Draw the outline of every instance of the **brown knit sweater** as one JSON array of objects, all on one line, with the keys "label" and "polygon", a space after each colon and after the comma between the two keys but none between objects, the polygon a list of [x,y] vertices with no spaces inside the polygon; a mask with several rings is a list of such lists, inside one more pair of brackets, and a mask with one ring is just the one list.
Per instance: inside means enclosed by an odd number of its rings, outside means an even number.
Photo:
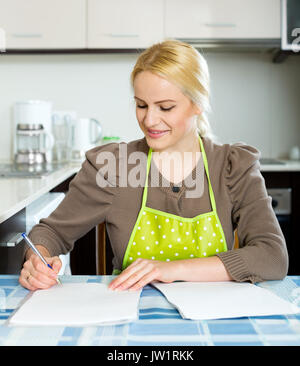
[{"label": "brown knit sweater", "polygon": [[[265,280],[278,280],[286,276],[288,267],[288,258],[285,240],[271,205],[271,199],[267,194],[264,180],[260,172],[259,158],[260,154],[255,148],[242,143],[230,144],[220,144],[202,136],[204,148],[207,156],[210,178],[215,198],[218,213],[226,239],[228,251],[217,254],[234,280],[257,282]],[[123,187],[120,182],[121,172],[119,168],[127,160],[120,157],[120,146],[127,148],[127,154],[140,151],[147,154],[149,149],[145,138],[127,143],[114,143],[97,147],[88,151],[81,169],[71,183],[65,198],[56,210],[47,218],[42,219],[32,230],[29,235],[34,243],[44,245],[52,256],[66,253],[72,250],[75,241],[99,223],[105,222],[114,255],[113,263],[114,269],[121,269],[124,254],[141,205],[143,186],[133,187]],[[184,182],[178,193],[172,191],[173,184],[151,185],[150,173],[147,206],[183,217],[193,217],[212,210],[209,197],[207,180],[205,175],[202,197],[190,198],[185,195],[187,188]],[[107,162],[100,164],[96,156],[105,151],[116,157],[116,180],[101,170]],[[234,231],[237,227],[240,248],[234,249]],[[99,187],[99,176],[107,181],[107,187]],[[128,163],[127,167],[128,173],[139,164],[137,160],[136,164]],[[161,173],[157,170],[160,182],[167,183]],[[196,167],[191,174],[196,179]],[[150,169],[157,169],[153,163]]]}]

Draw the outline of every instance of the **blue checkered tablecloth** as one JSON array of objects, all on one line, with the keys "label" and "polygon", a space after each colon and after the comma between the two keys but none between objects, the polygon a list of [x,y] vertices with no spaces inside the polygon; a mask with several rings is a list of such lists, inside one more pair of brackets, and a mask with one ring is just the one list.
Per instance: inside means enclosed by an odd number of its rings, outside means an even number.
[{"label": "blue checkered tablecloth", "polygon": [[[283,316],[247,317],[232,319],[210,320],[195,321],[182,319],[179,313],[158,290],[150,286],[145,286],[141,294],[139,309],[139,319],[131,323],[121,325],[109,326],[69,327],[7,327],[7,319],[29,292],[18,284],[18,275],[0,275],[0,346],[26,346],[30,345],[39,346],[73,346],[77,345],[92,346],[188,346],[215,345],[250,345],[269,345],[273,346],[280,345],[300,346],[300,314]],[[269,289],[279,296],[300,306],[300,276],[290,276],[281,281],[268,281],[257,285]],[[62,282],[92,282],[109,283],[114,276],[62,276]]]}]

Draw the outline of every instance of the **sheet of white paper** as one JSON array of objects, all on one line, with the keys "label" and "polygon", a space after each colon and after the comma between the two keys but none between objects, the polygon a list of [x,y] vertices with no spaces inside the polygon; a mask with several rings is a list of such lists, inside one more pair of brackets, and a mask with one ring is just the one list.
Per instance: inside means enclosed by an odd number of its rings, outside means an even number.
[{"label": "sheet of white paper", "polygon": [[209,319],[232,318],[250,316],[264,316],[284,314],[294,314],[300,312],[300,308],[293,304],[282,299],[270,291],[249,283],[225,282],[175,282],[170,284],[154,283],[151,284],[163,293],[170,303],[172,303],[179,311],[183,318],[196,320],[205,319]]},{"label": "sheet of white paper", "polygon": [[31,295],[12,316],[9,320],[9,325],[36,326],[48,326],[50,325],[63,326],[107,325],[110,324],[122,323],[134,320],[138,317],[138,304],[141,291],[115,291],[109,290],[107,284],[93,283],[65,283],[62,285],[57,285],[49,289],[35,291]]}]

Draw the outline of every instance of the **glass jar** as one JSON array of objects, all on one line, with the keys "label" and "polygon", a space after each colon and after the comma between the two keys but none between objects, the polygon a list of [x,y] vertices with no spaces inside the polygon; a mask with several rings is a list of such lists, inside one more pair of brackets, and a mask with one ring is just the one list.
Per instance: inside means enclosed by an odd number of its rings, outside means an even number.
[{"label": "glass jar", "polygon": [[45,162],[45,153],[52,147],[53,143],[51,135],[47,133],[44,129],[42,124],[18,124],[16,132],[16,152],[15,161],[18,163],[25,163],[30,164],[37,163],[41,163]]}]

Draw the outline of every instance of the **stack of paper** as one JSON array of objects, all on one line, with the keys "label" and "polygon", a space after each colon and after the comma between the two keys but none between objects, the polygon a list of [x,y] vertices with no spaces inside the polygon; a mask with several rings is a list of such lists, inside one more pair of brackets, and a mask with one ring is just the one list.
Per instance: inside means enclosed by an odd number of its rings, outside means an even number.
[{"label": "stack of paper", "polygon": [[141,290],[132,292],[126,291],[115,291],[109,290],[106,284],[94,283],[65,283],[62,285],[57,285],[49,289],[43,290],[38,290],[30,294],[29,296],[19,309],[13,314],[9,320],[9,325],[33,326],[47,326],[51,325],[62,326],[76,326],[99,325],[104,325],[128,322],[135,320],[138,316],[138,306]]},{"label": "stack of paper", "polygon": [[177,308],[183,318],[196,320],[228,318],[255,316],[263,316],[300,313],[300,309],[295,305],[282,299],[270,291],[249,283],[225,282],[175,282],[170,284],[156,283],[152,283],[157,289],[161,291],[171,304]]}]

